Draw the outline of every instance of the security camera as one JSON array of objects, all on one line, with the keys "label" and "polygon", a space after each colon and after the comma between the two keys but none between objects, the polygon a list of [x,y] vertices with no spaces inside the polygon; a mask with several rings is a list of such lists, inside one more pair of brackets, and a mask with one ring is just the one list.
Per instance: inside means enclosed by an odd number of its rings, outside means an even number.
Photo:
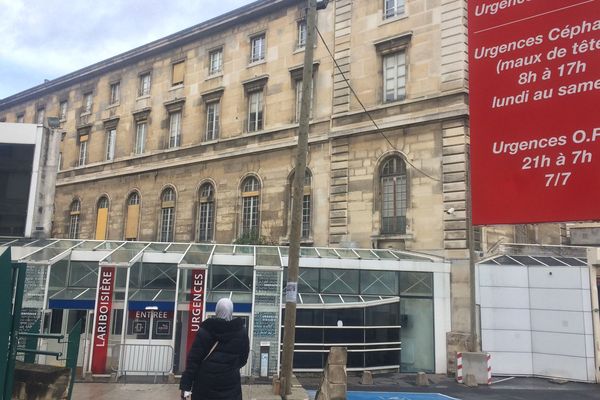
[{"label": "security camera", "polygon": [[317,3],[317,10],[327,9],[326,8],[329,2],[329,0],[318,0]]},{"label": "security camera", "polygon": [[447,214],[451,215],[455,212],[455,208],[453,207],[452,207],[447,210],[446,211]]}]

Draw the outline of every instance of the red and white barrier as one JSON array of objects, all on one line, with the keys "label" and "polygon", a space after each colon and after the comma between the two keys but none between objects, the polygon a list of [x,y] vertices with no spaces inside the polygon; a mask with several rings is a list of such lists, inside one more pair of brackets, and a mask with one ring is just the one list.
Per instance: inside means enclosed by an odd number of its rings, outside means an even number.
[{"label": "red and white barrier", "polygon": [[487,366],[488,380],[487,384],[490,385],[491,385],[492,381],[491,356],[488,352],[486,355],[487,361]]},{"label": "red and white barrier", "polygon": [[456,379],[458,383],[463,383],[463,363],[462,356],[463,358],[462,352],[458,352],[457,355],[456,375]]},{"label": "red and white barrier", "polygon": [[456,352],[456,381],[459,383],[465,383],[465,377],[469,374],[474,375],[475,379],[478,384],[489,385],[492,383],[491,355],[488,353]]}]

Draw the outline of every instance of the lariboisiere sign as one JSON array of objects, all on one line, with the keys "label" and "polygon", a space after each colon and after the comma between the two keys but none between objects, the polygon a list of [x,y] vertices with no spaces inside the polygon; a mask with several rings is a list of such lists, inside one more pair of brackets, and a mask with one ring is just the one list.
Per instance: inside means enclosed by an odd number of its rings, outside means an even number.
[{"label": "lariboisiere sign", "polygon": [[600,220],[600,0],[469,0],[469,73],[473,223],[478,224],[505,224],[586,220]]},{"label": "lariboisiere sign", "polygon": [[102,374],[106,372],[106,367],[108,344],[108,340],[110,332],[110,320],[112,307],[112,303],[115,273],[115,267],[101,267],[100,272],[99,283],[95,311],[95,317],[93,343],[92,369],[92,373],[97,374]]}]

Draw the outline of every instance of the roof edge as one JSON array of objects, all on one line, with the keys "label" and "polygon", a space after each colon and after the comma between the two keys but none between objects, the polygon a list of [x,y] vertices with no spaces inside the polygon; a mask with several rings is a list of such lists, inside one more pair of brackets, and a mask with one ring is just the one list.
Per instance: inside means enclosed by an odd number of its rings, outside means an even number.
[{"label": "roof edge", "polygon": [[291,5],[301,0],[259,0],[180,31],[104,60],[20,92],[0,100],[0,109],[4,109],[37,97],[65,88],[80,80],[89,79],[143,57],[166,51],[171,48],[184,45],[203,36],[245,21],[257,18],[283,5]]}]

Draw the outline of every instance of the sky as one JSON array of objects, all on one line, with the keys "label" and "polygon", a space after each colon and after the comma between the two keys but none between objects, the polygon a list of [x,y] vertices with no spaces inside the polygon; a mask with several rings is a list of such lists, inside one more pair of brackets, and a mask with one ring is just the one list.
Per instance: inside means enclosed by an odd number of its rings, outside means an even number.
[{"label": "sky", "polygon": [[51,80],[189,27],[253,2],[253,0],[0,0],[0,100],[42,83],[46,79]]}]

